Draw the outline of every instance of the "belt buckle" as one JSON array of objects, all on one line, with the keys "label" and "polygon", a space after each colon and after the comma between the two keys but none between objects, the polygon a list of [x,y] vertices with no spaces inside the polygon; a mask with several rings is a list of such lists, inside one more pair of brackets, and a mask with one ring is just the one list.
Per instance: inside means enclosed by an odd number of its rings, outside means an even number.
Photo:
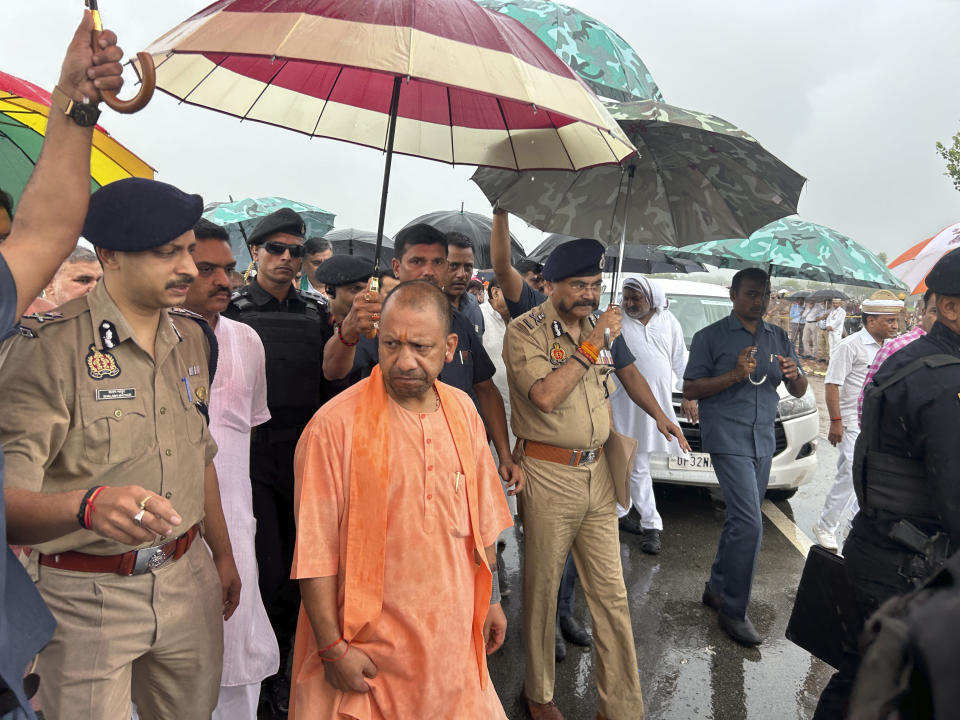
[{"label": "belt buckle", "polygon": [[139,575],[158,568],[163,565],[170,556],[170,554],[164,551],[162,546],[155,546],[137,550],[133,569],[130,575]]},{"label": "belt buckle", "polygon": [[594,450],[583,451],[581,455],[580,462],[581,465],[586,464],[590,464],[596,461],[598,455],[598,451],[594,449]]}]

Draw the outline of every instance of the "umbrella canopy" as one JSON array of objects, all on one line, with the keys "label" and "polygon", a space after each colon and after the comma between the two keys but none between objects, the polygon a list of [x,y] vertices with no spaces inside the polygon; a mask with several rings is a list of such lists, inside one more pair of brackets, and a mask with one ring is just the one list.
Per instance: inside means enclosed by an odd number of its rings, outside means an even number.
[{"label": "umbrella canopy", "polygon": [[[661,249],[647,245],[628,245],[623,265],[623,271],[627,272],[647,274],[664,273],[685,273],[707,271],[702,263],[693,261],[672,258]],[[527,257],[542,263],[557,246],[575,238],[560,234],[551,234],[540,243]],[[604,266],[606,272],[611,272],[616,268],[619,255],[619,246],[612,246],[607,248]]]},{"label": "umbrella canopy", "polygon": [[932,237],[913,246],[890,263],[889,266],[894,274],[907,285],[911,294],[924,294],[927,289],[925,280],[927,275],[939,259],[944,255],[960,246],[960,222],[946,228]]},{"label": "umbrella canopy", "polygon": [[890,289],[899,291],[903,289],[901,283],[875,255],[849,238],[830,228],[794,218],[786,218],[774,222],[757,231],[747,239],[734,239],[701,243],[674,251],[676,256],[699,261],[722,268],[768,267],[772,276],[797,278],[830,283]]},{"label": "umbrella canopy", "polygon": [[[377,233],[350,227],[330,231],[324,237],[331,245],[334,255],[351,255],[360,257],[373,263],[376,257]],[[382,240],[381,260],[389,264],[394,256],[394,244],[391,238],[384,236]]]},{"label": "umbrella canopy", "polygon": [[802,299],[807,300],[812,294],[812,292],[807,290],[799,290],[792,293],[787,297],[790,299]]},{"label": "umbrella canopy", "polygon": [[[412,220],[405,227],[421,223],[425,223],[445,233],[456,232],[463,234],[472,242],[474,251],[474,266],[479,269],[487,269],[493,266],[490,255],[490,238],[492,227],[492,219],[476,213],[460,211],[439,211],[426,214]],[[515,237],[510,233],[511,260],[514,264],[526,257],[522,247]]]},{"label": "umbrella canopy", "polygon": [[849,296],[840,290],[838,289],[822,289],[814,292],[809,295],[809,299],[820,300],[831,300],[835,298],[838,298],[842,300],[850,300]]},{"label": "umbrella canopy", "polygon": [[394,151],[449,163],[483,165],[516,169],[539,168],[574,169],[618,161],[634,150],[597,98],[553,52],[518,22],[503,15],[488,12],[471,0],[220,0],[168,32],[146,50],[154,56],[158,88],[183,101],[239,117],[285,127],[307,135],[334,138],[386,150],[390,146],[390,117],[396,117]]},{"label": "umbrella canopy", "polygon": [[509,15],[522,23],[535,34],[584,80],[598,96],[617,101],[625,101],[650,99],[663,102],[663,98],[655,81],[636,51],[618,34],[609,27],[574,8],[547,0],[479,0],[485,8]]},{"label": "umbrella canopy", "polygon": [[247,238],[258,223],[259,219],[282,208],[288,208],[297,212],[305,221],[307,238],[324,236],[333,226],[335,214],[307,204],[276,197],[248,198],[235,201],[207,204],[204,209],[203,217],[226,228],[229,233],[231,248],[235,257],[240,265],[246,265],[252,260],[247,244]]},{"label": "umbrella canopy", "polygon": [[650,101],[611,105],[611,112],[639,149],[639,156],[631,156],[620,166],[603,166],[575,173],[547,172],[521,173],[480,168],[472,177],[487,197],[541,230],[583,237],[607,238],[628,243],[681,246],[698,242],[747,235],[775,219],[795,212],[805,179],[772,155],[747,133],[717,117]]},{"label": "umbrella canopy", "polygon": [[[51,100],[49,92],[31,83],[0,71],[0,188],[11,194],[17,202],[36,163],[44,137]],[[108,183],[131,176],[154,178],[154,169],[111,137],[100,125],[95,127],[91,155],[91,192]]]}]

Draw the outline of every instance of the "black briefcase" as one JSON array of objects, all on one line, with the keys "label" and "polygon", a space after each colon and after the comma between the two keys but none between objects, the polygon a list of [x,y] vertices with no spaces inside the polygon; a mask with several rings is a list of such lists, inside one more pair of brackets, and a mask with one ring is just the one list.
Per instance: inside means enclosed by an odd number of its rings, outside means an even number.
[{"label": "black briefcase", "polygon": [[858,618],[853,590],[845,570],[843,558],[815,544],[809,551],[797,591],[794,606],[785,634],[788,639],[835,668],[839,667],[844,654],[844,647],[856,647],[856,638]]}]

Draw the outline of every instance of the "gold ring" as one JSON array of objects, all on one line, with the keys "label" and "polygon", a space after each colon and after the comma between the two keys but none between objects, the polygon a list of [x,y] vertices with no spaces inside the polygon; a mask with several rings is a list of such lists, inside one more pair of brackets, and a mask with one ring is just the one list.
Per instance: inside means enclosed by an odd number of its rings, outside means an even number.
[{"label": "gold ring", "polygon": [[153,496],[146,496],[145,498],[141,500],[138,504],[138,506],[141,510],[145,510],[148,502],[152,497]]}]

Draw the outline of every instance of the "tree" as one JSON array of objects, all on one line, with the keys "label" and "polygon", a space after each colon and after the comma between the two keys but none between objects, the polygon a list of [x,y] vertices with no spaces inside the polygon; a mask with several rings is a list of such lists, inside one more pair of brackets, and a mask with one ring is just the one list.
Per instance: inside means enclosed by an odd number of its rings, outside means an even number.
[{"label": "tree", "polygon": [[960,190],[960,131],[953,136],[951,146],[947,147],[942,143],[938,141],[936,145],[937,152],[945,161],[947,168],[945,175],[951,176],[955,189]]}]

